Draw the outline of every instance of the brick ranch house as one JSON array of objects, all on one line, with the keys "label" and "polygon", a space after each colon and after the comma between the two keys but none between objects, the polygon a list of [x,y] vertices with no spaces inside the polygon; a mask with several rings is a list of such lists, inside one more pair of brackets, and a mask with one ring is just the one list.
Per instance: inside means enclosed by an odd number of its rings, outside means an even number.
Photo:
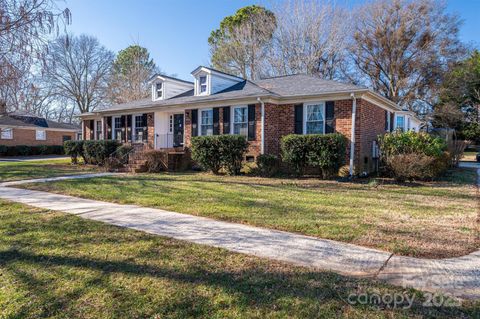
[{"label": "brick ranch house", "polygon": [[0,145],[10,146],[23,145],[31,146],[44,145],[63,145],[63,141],[76,139],[80,131],[80,126],[52,121],[33,115],[17,112],[13,112],[7,113],[5,107],[0,108]]},{"label": "brick ranch house", "polygon": [[404,111],[391,101],[365,87],[321,79],[315,76],[303,75],[282,76],[253,81],[246,80],[208,67],[200,66],[191,73],[195,81],[190,82],[163,75],[155,76],[151,81],[151,97],[145,99],[117,105],[92,113],[81,114],[83,137],[87,140],[116,139],[123,143],[142,144],[151,149],[165,150],[167,152],[179,152],[190,146],[192,136],[224,134],[242,134],[249,140],[249,147],[246,160],[253,160],[260,154],[280,154],[280,138],[288,134],[340,133],[348,137],[347,162],[355,172],[370,172],[375,168],[375,148],[377,136],[400,127],[404,129],[420,130],[420,122],[413,114]]}]

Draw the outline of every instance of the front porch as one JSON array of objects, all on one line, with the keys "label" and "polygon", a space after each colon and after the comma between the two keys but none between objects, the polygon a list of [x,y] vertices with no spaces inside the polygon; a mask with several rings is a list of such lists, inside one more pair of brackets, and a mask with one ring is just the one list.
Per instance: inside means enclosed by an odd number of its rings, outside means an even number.
[{"label": "front porch", "polygon": [[82,132],[83,140],[116,140],[122,144],[131,145],[136,148],[162,150],[169,152],[183,152],[185,140],[184,119],[184,111],[180,112],[158,112],[134,114],[117,114],[109,116],[87,118],[82,121]]},{"label": "front porch", "polygon": [[162,163],[162,165],[166,171],[175,171],[184,168],[186,152],[184,146],[184,112],[170,112],[162,111],[160,112],[130,114],[116,114],[109,116],[99,116],[83,119],[82,126],[83,140],[115,140],[125,145],[130,145],[133,149],[128,155],[128,159],[126,167],[128,171],[135,172],[147,171],[145,156],[145,152],[155,150],[159,152],[156,155]]}]

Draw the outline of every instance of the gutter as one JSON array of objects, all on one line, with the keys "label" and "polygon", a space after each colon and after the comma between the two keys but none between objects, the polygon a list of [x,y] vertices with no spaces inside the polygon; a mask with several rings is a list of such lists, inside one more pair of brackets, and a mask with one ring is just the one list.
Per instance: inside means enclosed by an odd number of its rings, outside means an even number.
[{"label": "gutter", "polygon": [[260,154],[264,154],[264,130],[265,108],[264,101],[259,97],[258,96],[257,101],[261,103],[261,149]]},{"label": "gutter", "polygon": [[350,96],[353,102],[352,103],[352,116],[351,135],[350,154],[349,173],[350,177],[353,177],[354,171],[354,162],[355,142],[355,134],[356,114],[356,98],[354,93],[352,92]]}]

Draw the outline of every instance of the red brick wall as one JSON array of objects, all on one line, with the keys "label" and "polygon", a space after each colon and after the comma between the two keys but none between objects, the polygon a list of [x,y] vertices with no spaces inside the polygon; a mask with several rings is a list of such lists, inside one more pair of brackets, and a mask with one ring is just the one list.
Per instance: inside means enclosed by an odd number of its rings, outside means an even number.
[{"label": "red brick wall", "polygon": [[[356,124],[355,137],[356,141],[355,148],[355,169],[356,173],[360,173],[364,171],[372,171],[374,168],[374,162],[372,159],[372,144],[377,138],[377,136],[384,133],[385,121],[384,110],[378,106],[358,98],[357,103]],[[283,136],[294,133],[294,104],[284,104],[278,105],[269,103],[265,103],[265,153],[270,154],[280,155],[280,141]],[[334,101],[334,119],[333,124],[335,131],[344,135],[348,140],[346,152],[346,164],[349,165],[350,152],[352,103],[351,99]],[[255,110],[256,116],[256,136],[255,141],[250,141],[250,145],[246,156],[258,156],[261,151],[261,108],[260,104],[256,104]],[[191,146],[191,110],[185,110],[185,147]],[[220,109],[219,114],[220,128],[220,132],[223,133],[223,109]],[[368,159],[365,165],[365,157]]]},{"label": "red brick wall", "polygon": [[372,153],[373,141],[376,141],[379,135],[385,134],[385,110],[365,100],[357,100],[357,121],[358,129],[355,131],[359,133],[356,137],[359,149],[356,148],[357,168],[359,173],[364,172],[362,171],[370,172],[375,170],[375,163],[372,157]]},{"label": "red brick wall", "polygon": [[94,140],[94,126],[95,125],[91,126],[91,120],[84,120],[83,122],[82,120],[83,131],[85,135],[84,140]]},{"label": "red brick wall", "polygon": [[70,136],[72,140],[75,139],[75,133],[66,131],[54,131],[46,130],[46,140],[36,140],[36,129],[27,129],[13,128],[13,139],[0,139],[0,145],[14,146],[15,145],[26,145],[30,146],[39,145],[63,145],[63,136]]},{"label": "red brick wall", "polygon": [[154,119],[154,114],[153,112],[151,113],[147,113],[147,143],[148,147],[152,149],[154,148],[155,138]]},{"label": "red brick wall", "polygon": [[[260,104],[255,104],[255,123],[256,121],[255,128],[256,131],[255,136],[255,140],[249,142],[249,147],[246,156],[255,156],[255,157],[259,155],[261,151],[261,108]],[[185,110],[185,146],[190,148],[191,142],[191,110]],[[219,126],[220,134],[223,134],[223,110],[224,109],[220,108],[219,113]],[[233,108],[232,106],[231,112],[233,112]],[[230,123],[231,127],[234,123]],[[200,113],[199,115],[199,121],[200,119]]]},{"label": "red brick wall", "polygon": [[271,154],[280,155],[280,141],[283,136],[294,133],[295,122],[294,115],[294,105],[290,104],[278,105],[269,103],[265,103],[265,133],[264,150],[266,154]]}]

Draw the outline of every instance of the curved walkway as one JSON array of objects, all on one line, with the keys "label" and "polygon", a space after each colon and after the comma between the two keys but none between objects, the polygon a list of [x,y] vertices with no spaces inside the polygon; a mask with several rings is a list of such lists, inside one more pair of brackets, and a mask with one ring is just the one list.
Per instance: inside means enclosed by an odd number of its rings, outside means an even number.
[{"label": "curved walkway", "polygon": [[[300,265],[328,270],[345,275],[382,279],[391,284],[434,292],[439,292],[462,298],[480,298],[480,251],[458,258],[432,260],[398,256],[382,251],[344,243],[280,231],[220,221],[158,209],[141,207],[134,205],[123,205],[37,191],[5,187],[13,183],[2,183],[0,187],[0,198],[42,208],[70,213],[85,218],[155,234],[206,245],[224,248],[232,251],[289,262]],[[16,181],[15,185],[28,182],[40,182],[72,178],[86,178],[102,175],[96,174],[23,181]]]}]

